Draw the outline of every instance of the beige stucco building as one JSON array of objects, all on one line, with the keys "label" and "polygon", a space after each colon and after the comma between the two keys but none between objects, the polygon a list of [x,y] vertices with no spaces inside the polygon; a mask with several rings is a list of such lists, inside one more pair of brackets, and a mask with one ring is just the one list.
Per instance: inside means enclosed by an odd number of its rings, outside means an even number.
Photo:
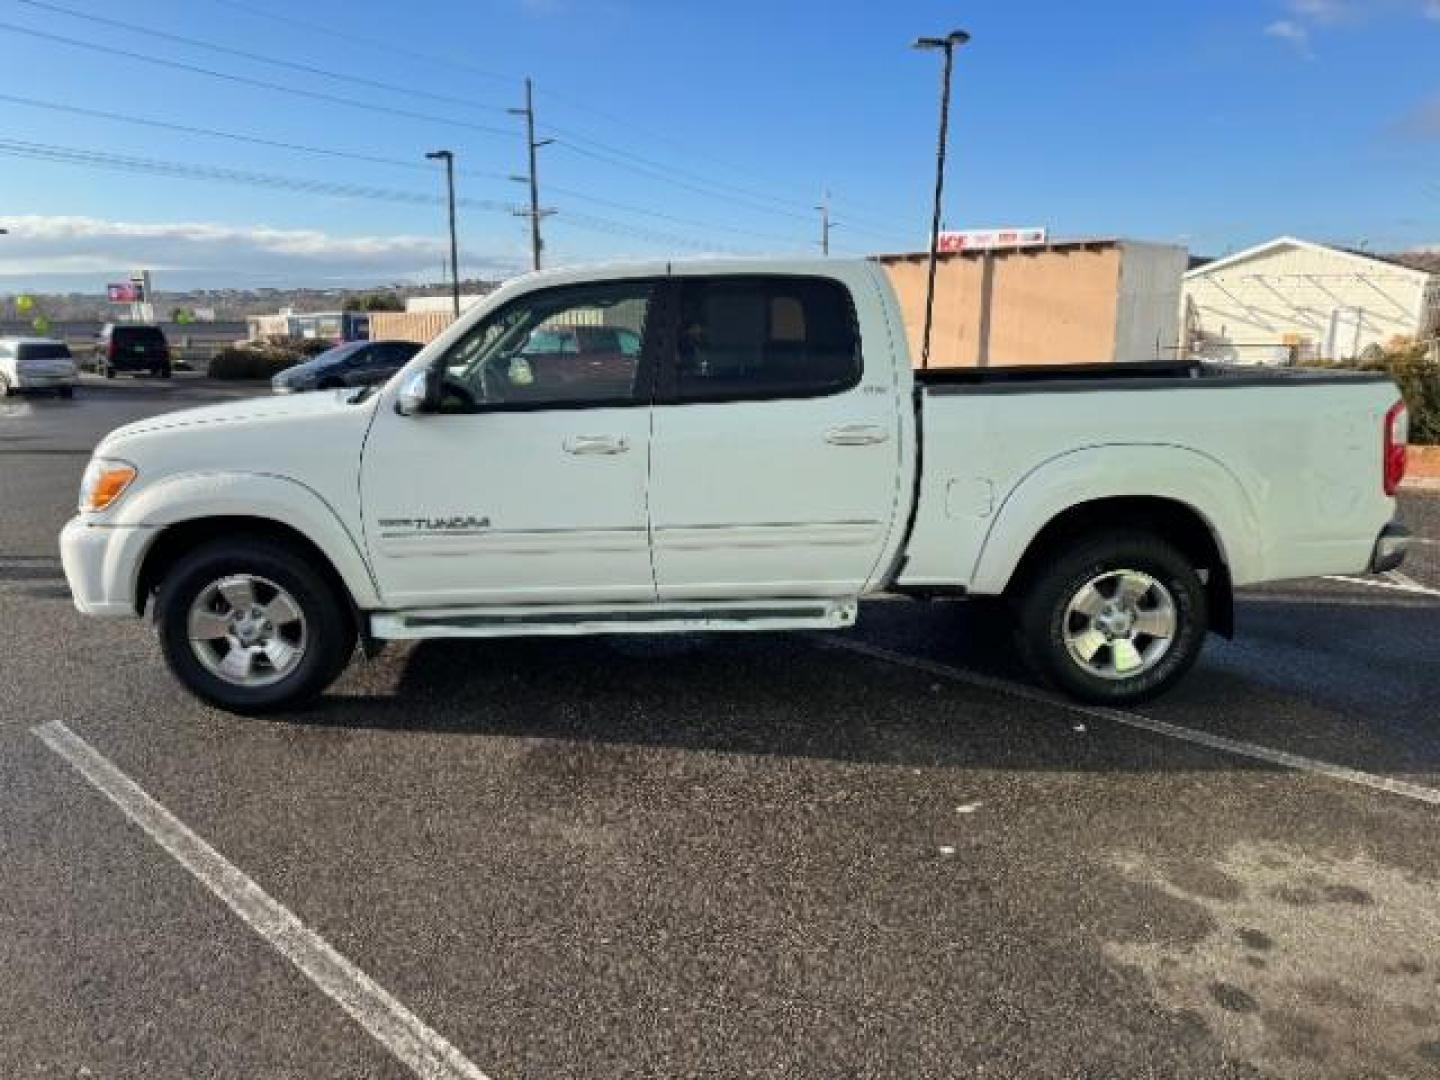
[{"label": "beige stucco building", "polygon": [[[1179,338],[1178,317],[1181,279],[1189,260],[1182,247],[1112,239],[1055,242],[1029,248],[943,253],[938,258],[931,363],[934,367],[1001,366],[1060,363],[1139,361],[1174,358]],[[911,349],[918,362],[923,331],[928,254],[921,252],[878,256],[899,296]]]},{"label": "beige stucco building", "polygon": [[1377,254],[1336,248],[1291,237],[1283,237],[1209,263],[1184,275],[1183,319],[1192,352],[1207,358],[1252,363],[1284,363],[1314,359],[1347,360],[1395,338],[1428,338],[1440,331],[1440,253]]}]

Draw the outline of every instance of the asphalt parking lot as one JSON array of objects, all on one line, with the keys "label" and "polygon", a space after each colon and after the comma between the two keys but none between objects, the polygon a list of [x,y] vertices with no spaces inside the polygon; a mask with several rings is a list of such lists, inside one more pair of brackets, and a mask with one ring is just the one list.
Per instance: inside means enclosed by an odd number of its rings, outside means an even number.
[{"label": "asphalt parking lot", "polygon": [[[1440,493],[1407,493],[1402,512],[1421,540],[1400,577],[1294,583],[1244,593],[1235,643],[1213,640],[1194,675],[1172,696],[1129,714],[1073,708],[1032,690],[984,612],[959,604],[873,603],[853,634],[419,643],[354,666],[313,711],[279,720],[243,720],[202,707],[171,682],[144,624],[81,619],[71,607],[54,546],[90,450],[103,431],[141,415],[253,392],[183,379],[84,386],[73,400],[0,400],[0,1017],[0,1075],[18,1077],[411,1077],[404,1041],[440,1040],[431,1077],[1440,1077]],[[64,731],[148,795],[178,824],[297,921],[289,930],[241,913],[58,751]],[[295,958],[321,946],[350,965],[327,981]],[[346,1004],[359,971],[381,994]]]}]

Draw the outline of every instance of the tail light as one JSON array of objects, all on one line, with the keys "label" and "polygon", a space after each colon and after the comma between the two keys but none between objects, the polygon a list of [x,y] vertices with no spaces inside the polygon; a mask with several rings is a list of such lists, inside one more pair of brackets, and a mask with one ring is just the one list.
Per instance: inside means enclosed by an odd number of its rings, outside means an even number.
[{"label": "tail light", "polygon": [[1383,488],[1386,496],[1394,496],[1405,474],[1407,461],[1408,413],[1403,400],[1397,402],[1386,412],[1383,423]]},{"label": "tail light", "polygon": [[114,341],[112,338],[107,344],[106,350],[107,358],[112,360],[116,357],[117,349]]}]

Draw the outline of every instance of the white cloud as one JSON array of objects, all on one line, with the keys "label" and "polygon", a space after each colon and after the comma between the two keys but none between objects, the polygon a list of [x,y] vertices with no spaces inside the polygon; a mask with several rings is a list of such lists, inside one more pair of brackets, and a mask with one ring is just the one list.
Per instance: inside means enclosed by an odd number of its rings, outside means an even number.
[{"label": "white cloud", "polygon": [[1308,29],[1296,21],[1287,19],[1274,21],[1266,26],[1264,32],[1267,35],[1289,43],[1303,55],[1309,57],[1313,56],[1310,44],[1310,35]]},{"label": "white cloud", "polygon": [[1352,0],[1290,0],[1288,8],[1298,18],[1324,24],[1331,24],[1344,21],[1353,16],[1358,5]]},{"label": "white cloud", "polygon": [[1363,22],[1374,17],[1387,16],[1410,17],[1419,16],[1440,22],[1440,0],[1284,0],[1282,7],[1285,16],[1267,24],[1263,32],[1268,36],[1287,42],[1305,56],[1313,59],[1312,32]]},{"label": "white cloud", "polygon": [[[158,287],[182,288],[194,284],[281,284],[374,283],[411,278],[436,279],[449,245],[441,236],[393,235],[342,236],[315,230],[193,222],[125,222],[83,216],[0,216],[0,226],[10,233],[0,240],[0,276],[39,280],[63,276],[85,279],[87,286],[110,279],[140,265],[156,272]],[[509,260],[464,254],[461,273],[482,274],[510,270]]]}]

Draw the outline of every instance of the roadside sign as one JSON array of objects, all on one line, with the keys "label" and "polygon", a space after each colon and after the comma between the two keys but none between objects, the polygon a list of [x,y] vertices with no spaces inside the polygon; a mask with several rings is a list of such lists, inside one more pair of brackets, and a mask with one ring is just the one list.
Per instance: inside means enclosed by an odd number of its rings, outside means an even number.
[{"label": "roadside sign", "polygon": [[107,298],[110,303],[132,303],[141,299],[140,292],[133,283],[112,283],[107,285]]},{"label": "roadside sign", "polygon": [[944,252],[979,251],[1041,246],[1048,242],[1048,230],[1042,227],[1030,227],[940,232],[937,250]]}]

